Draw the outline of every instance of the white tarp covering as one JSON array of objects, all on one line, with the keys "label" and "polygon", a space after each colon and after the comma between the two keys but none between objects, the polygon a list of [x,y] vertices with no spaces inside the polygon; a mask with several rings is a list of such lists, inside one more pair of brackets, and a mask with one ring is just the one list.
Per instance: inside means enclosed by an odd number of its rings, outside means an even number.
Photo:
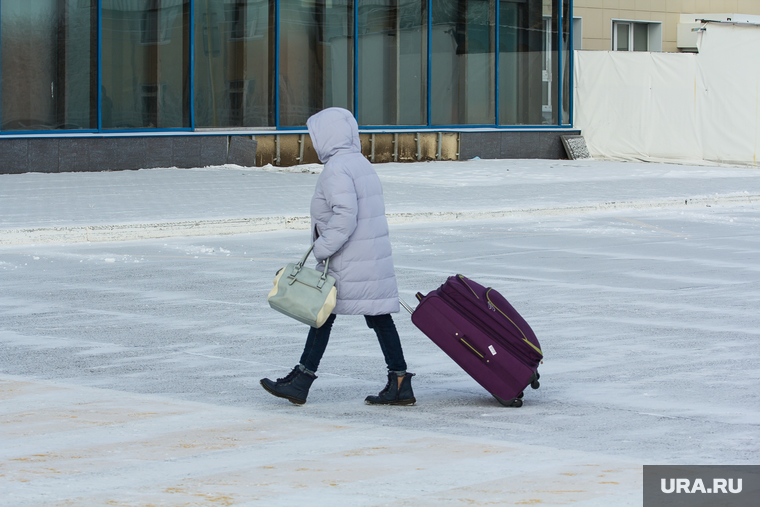
[{"label": "white tarp covering", "polygon": [[629,160],[727,163],[759,166],[758,151],[760,147],[760,26],[709,23],[702,34],[698,54],[577,51],[575,55],[575,126],[581,129],[591,154],[596,157]]}]

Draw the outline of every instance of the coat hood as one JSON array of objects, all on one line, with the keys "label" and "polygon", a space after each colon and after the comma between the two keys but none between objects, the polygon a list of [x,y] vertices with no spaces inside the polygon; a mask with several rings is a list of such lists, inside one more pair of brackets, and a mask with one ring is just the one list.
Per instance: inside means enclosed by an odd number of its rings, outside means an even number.
[{"label": "coat hood", "polygon": [[307,119],[308,130],[315,150],[321,162],[326,163],[330,158],[339,153],[361,152],[361,147],[358,130],[358,125],[351,112],[343,108],[334,107],[325,109]]}]

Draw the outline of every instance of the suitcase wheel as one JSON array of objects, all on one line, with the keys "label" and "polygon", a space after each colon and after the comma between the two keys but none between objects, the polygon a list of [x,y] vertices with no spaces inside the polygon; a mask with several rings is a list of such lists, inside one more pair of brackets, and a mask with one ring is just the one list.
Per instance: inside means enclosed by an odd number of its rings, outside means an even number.
[{"label": "suitcase wheel", "polygon": [[531,380],[530,386],[534,389],[538,389],[540,386],[540,382],[537,380],[540,378],[540,374],[536,371]]},{"label": "suitcase wheel", "polygon": [[517,398],[522,399],[524,396],[524,392],[521,392],[517,397]]},{"label": "suitcase wheel", "polygon": [[517,397],[519,398],[514,398],[509,400],[505,400],[495,395],[493,395],[496,400],[502,405],[506,407],[511,407],[518,408],[523,406],[523,402],[521,398],[523,393]]}]

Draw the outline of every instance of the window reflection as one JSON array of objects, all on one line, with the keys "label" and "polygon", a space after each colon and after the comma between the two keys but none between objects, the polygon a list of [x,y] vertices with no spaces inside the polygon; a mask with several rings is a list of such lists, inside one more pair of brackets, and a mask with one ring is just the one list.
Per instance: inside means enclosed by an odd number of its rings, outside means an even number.
[{"label": "window reflection", "polygon": [[427,0],[358,0],[359,34],[359,122],[364,125],[420,125],[426,123],[427,55]]},{"label": "window reflection", "polygon": [[97,128],[96,30],[97,12],[93,2],[86,0],[1,0],[0,5],[0,63],[0,111],[2,115],[2,130],[92,129]]},{"label": "window reflection", "polygon": [[195,0],[195,122],[198,127],[245,127],[274,126],[274,30],[275,0]]},{"label": "window reflection", "polygon": [[[0,5],[0,128],[5,132],[56,129],[97,129],[99,114],[104,129],[191,128],[191,106],[196,128],[304,127],[307,117],[332,105],[354,110],[361,125],[568,125],[571,121],[570,1],[555,0],[101,0],[1,0]],[[647,45],[647,25],[617,23],[613,32],[615,47],[638,50]],[[98,3],[102,4],[101,59],[98,63]],[[190,41],[194,49],[194,77],[191,98],[190,73]],[[195,26],[189,27],[192,4]],[[98,64],[103,84],[98,87]]]},{"label": "window reflection", "polygon": [[438,125],[471,124],[495,124],[495,0],[432,0],[431,80],[431,123]]},{"label": "window reflection", "polygon": [[335,106],[353,110],[353,0],[280,0],[280,55],[279,76],[280,126],[303,126],[309,116],[325,108]]},{"label": "window reflection", "polygon": [[551,3],[544,0],[499,0],[499,123],[503,125],[530,125],[551,124],[553,119],[551,93],[553,76],[551,47],[552,43]]},{"label": "window reflection", "polygon": [[189,0],[102,0],[102,128],[130,129],[135,128],[166,128],[189,127],[189,4]]}]

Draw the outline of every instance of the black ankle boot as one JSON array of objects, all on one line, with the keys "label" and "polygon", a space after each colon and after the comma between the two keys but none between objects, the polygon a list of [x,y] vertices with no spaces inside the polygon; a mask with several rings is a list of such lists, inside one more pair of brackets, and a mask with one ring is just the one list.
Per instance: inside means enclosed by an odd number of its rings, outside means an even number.
[{"label": "black ankle boot", "polygon": [[411,379],[415,374],[407,372],[404,376],[400,387],[398,384],[398,377],[394,372],[389,372],[388,377],[388,382],[384,389],[376,396],[368,396],[365,400],[365,404],[376,405],[413,405],[416,401],[411,384]]},{"label": "black ankle boot", "polygon": [[304,372],[298,364],[286,377],[277,379],[276,382],[267,378],[261,379],[260,383],[265,390],[275,396],[287,399],[294,404],[305,404],[311,384],[318,377],[311,373]]}]

